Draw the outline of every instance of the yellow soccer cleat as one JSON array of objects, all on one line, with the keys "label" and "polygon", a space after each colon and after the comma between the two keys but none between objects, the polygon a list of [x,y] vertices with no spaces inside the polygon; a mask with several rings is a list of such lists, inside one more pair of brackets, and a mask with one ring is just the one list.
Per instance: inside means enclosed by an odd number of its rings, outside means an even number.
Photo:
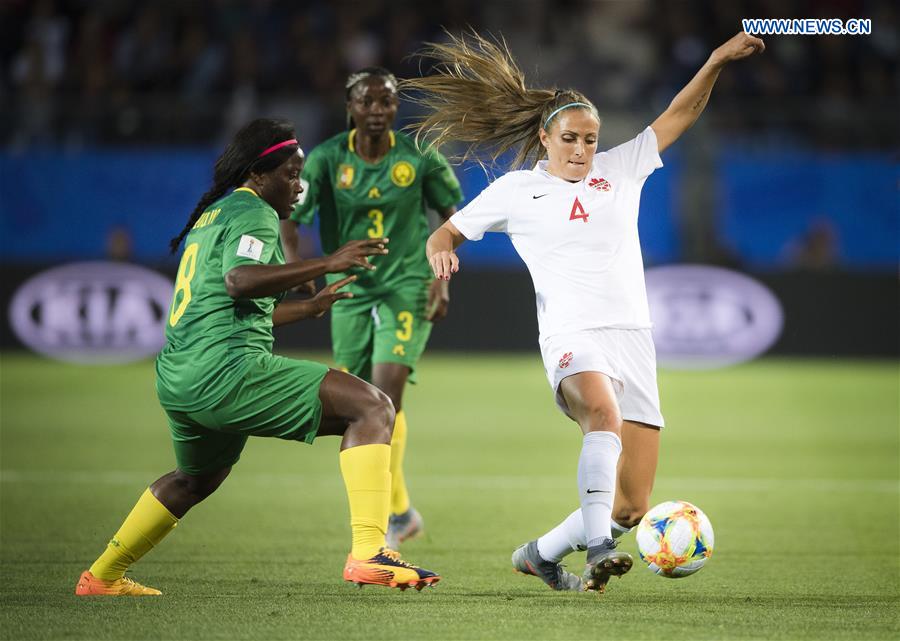
[{"label": "yellow soccer cleat", "polygon": [[402,560],[398,552],[384,547],[377,554],[369,559],[361,560],[355,559],[349,554],[343,573],[344,580],[355,583],[360,587],[364,585],[382,585],[403,590],[413,587],[419,590],[437,583],[441,577],[436,573],[418,567]]},{"label": "yellow soccer cleat", "polygon": [[75,595],[80,596],[157,596],[162,594],[159,590],[144,586],[126,577],[115,580],[105,580],[94,577],[90,571],[84,571],[80,577],[75,589]]}]

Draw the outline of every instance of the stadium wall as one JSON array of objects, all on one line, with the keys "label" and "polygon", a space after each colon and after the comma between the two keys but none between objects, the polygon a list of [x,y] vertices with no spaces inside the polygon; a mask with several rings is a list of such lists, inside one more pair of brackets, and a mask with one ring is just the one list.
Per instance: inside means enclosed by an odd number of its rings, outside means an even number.
[{"label": "stadium wall", "polygon": [[[784,328],[768,354],[828,357],[900,357],[898,286],[896,276],[865,273],[797,273],[759,273],[750,275],[771,289],[780,302],[784,312]],[[517,270],[472,270],[460,271],[451,284],[450,315],[434,327],[429,349],[463,351],[536,351],[538,334],[532,284],[527,273]],[[11,329],[9,312],[12,297],[24,282],[54,265],[5,265],[0,290],[4,313],[0,327],[0,349],[20,349],[24,346]],[[276,330],[276,349],[327,350],[330,345],[328,317],[300,322]],[[71,326],[97,324],[96,315],[88,310],[89,303],[85,294],[85,303],[72,310]],[[174,269],[164,269],[162,273],[174,281]],[[158,313],[165,314],[161,303],[155,302]]]},{"label": "stadium wall", "polygon": [[[666,153],[665,167],[654,173],[643,188],[639,223],[644,259],[649,266],[699,258],[687,251],[686,221],[700,214],[712,221],[711,237],[702,237],[706,259],[755,271],[790,268],[803,262],[812,250],[830,267],[895,272],[900,252],[896,161],[885,153],[837,153],[825,156],[793,147],[755,152],[750,148],[720,147],[707,171],[691,167],[678,148]],[[216,151],[202,148],[152,148],[144,150],[109,150],[0,152],[0,234],[6,240],[0,249],[3,262],[18,263],[108,258],[115,238],[126,242],[128,259],[157,265],[168,259],[168,240],[179,230],[208,184]],[[488,234],[482,242],[463,245],[460,254],[467,266],[508,269],[522,266],[507,238],[499,234]],[[480,167],[471,163],[456,168],[467,200],[474,198],[487,184],[488,178]],[[310,251],[316,251],[316,233],[307,230]],[[701,189],[709,198],[685,197],[693,189]]]}]

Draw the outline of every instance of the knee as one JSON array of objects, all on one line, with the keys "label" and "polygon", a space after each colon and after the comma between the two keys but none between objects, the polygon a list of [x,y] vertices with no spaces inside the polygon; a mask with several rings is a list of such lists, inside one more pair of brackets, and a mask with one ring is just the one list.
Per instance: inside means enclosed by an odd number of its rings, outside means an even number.
[{"label": "knee", "polygon": [[202,475],[189,475],[180,471],[176,472],[177,477],[176,481],[183,490],[194,498],[199,502],[209,496],[218,489],[230,472],[232,468],[228,467],[208,474]]},{"label": "knee", "polygon": [[391,399],[387,394],[373,386],[370,391],[370,398],[366,399],[365,408],[365,417],[370,424],[384,431],[389,441],[392,434],[396,413]]},{"label": "knee", "polygon": [[401,393],[396,390],[384,390],[389,399],[391,404],[392,409],[395,413],[400,411],[401,407]]},{"label": "knee", "polygon": [[373,384],[388,397],[394,410],[398,412],[401,407],[402,396],[405,384],[405,379],[401,379],[395,376],[387,376],[382,374],[381,376],[376,375],[373,380]]},{"label": "knee", "polygon": [[402,404],[402,399],[407,380],[410,370],[405,366],[393,363],[381,363],[374,366],[372,383],[379,389],[388,395],[396,412],[401,410]]},{"label": "knee", "polygon": [[619,434],[621,433],[622,421],[621,413],[615,404],[607,403],[589,404],[582,408],[579,414],[579,423],[584,433],[592,431],[609,431]]},{"label": "knee", "polygon": [[649,500],[643,500],[641,501],[629,501],[618,507],[614,510],[613,516],[613,520],[621,526],[629,528],[636,526],[638,524],[649,509]]}]

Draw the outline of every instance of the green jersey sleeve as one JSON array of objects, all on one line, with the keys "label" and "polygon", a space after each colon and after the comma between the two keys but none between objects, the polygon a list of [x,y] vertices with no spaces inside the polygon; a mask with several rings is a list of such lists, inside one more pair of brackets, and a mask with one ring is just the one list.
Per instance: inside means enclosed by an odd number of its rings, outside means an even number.
[{"label": "green jersey sleeve", "polygon": [[300,195],[298,204],[290,217],[292,221],[307,225],[311,224],[314,218],[316,209],[325,190],[329,188],[328,179],[328,164],[326,154],[322,152],[322,147],[318,147],[311,152],[304,165],[301,175],[301,184],[303,191]]},{"label": "green jersey sleeve", "polygon": [[234,268],[243,265],[269,264],[273,262],[273,258],[280,250],[280,237],[278,217],[272,208],[263,205],[242,212],[229,222],[223,240],[222,275]]},{"label": "green jersey sleeve", "polygon": [[463,195],[460,184],[446,158],[436,150],[430,149],[424,153],[424,172],[423,191],[425,200],[428,206],[435,210],[442,211],[462,201]]}]

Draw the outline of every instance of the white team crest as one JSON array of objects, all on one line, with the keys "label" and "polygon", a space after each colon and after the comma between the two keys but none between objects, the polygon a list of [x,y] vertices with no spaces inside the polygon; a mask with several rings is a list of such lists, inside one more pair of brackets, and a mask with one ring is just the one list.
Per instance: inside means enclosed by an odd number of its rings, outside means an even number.
[{"label": "white team crest", "polygon": [[255,237],[248,235],[242,235],[239,244],[236,255],[239,256],[249,258],[260,262],[262,253],[264,247],[264,243]]}]

